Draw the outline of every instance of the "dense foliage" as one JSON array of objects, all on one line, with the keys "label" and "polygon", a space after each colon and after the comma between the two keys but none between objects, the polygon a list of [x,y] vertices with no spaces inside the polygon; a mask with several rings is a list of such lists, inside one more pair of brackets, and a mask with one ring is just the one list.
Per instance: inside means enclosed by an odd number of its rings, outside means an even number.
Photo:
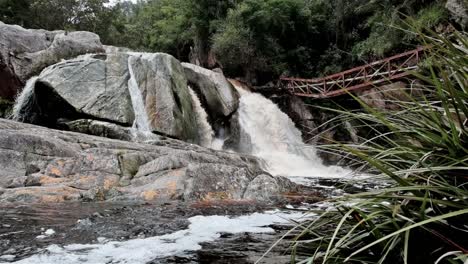
[{"label": "dense foliage", "polygon": [[[332,73],[421,45],[414,32],[452,33],[453,29],[447,25],[448,17],[443,0],[157,0],[110,4],[108,0],[0,0],[0,18],[3,22],[18,24],[28,28],[86,30],[98,33],[104,44],[123,46],[138,50],[168,52],[182,60],[195,62],[205,67],[221,67],[230,76],[242,77],[255,84],[265,83],[281,75],[296,75],[311,77]],[[362,105],[367,112],[339,112],[345,120],[362,124],[375,133],[373,137],[363,139],[364,145],[332,146],[330,150],[344,150],[357,160],[393,181],[395,187],[352,196],[335,204],[339,211],[328,212],[308,225],[300,226],[302,232],[297,238],[295,249],[313,253],[304,263],[344,263],[432,263],[440,258],[440,263],[459,263],[466,260],[467,249],[468,181],[468,132],[467,127],[468,105],[467,70],[468,46],[466,33],[458,33],[456,39],[437,38],[439,34],[434,33],[429,51],[432,55],[427,72],[414,76],[422,83],[420,96],[406,101],[397,100],[400,108],[394,111],[381,111]]]},{"label": "dense foliage", "polygon": [[301,231],[294,246],[295,250],[306,251],[311,255],[304,263],[403,263],[414,264],[437,263],[468,263],[468,230],[466,224],[468,220],[468,118],[468,42],[466,33],[456,33],[452,38],[441,38],[435,34],[428,40],[432,47],[427,51],[428,61],[425,71],[414,73],[413,79],[419,80],[423,85],[418,86],[419,93],[411,96],[409,91],[399,90],[400,94],[405,93],[407,100],[392,98],[387,99],[399,105],[395,110],[373,108],[356,98],[367,111],[352,112],[328,109],[340,113],[340,119],[360,123],[376,133],[374,137],[362,139],[361,144],[328,146],[329,150],[339,150],[347,153],[347,157],[360,162],[392,183],[392,187],[349,196],[334,202],[337,211],[329,211],[314,221],[300,226]]},{"label": "dense foliage", "polygon": [[50,30],[82,30],[91,31],[99,34],[103,42],[107,43],[111,43],[123,33],[123,28],[119,21],[123,6],[116,6],[112,7],[108,5],[109,0],[0,0],[0,20],[6,23],[11,23],[18,24],[27,28],[34,28]]},{"label": "dense foliage", "polygon": [[105,44],[118,45],[140,50],[169,52],[182,60],[189,60],[207,67],[222,67],[228,75],[242,77],[255,83],[260,83],[273,79],[279,75],[296,75],[313,77],[338,71],[400,51],[412,48],[416,43],[412,35],[405,33],[405,21],[415,20],[414,24],[424,27],[447,30],[442,26],[448,19],[443,0],[338,0],[334,1],[322,0],[157,0],[139,1],[135,4],[123,1],[111,6],[108,0],[0,0],[0,19],[7,23],[16,23],[29,28],[88,30],[98,33]]}]

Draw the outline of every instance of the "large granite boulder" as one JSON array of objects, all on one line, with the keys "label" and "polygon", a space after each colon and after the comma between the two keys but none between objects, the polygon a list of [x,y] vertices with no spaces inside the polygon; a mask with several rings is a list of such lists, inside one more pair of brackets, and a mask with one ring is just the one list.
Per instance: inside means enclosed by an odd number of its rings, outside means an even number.
[{"label": "large granite boulder", "polygon": [[162,53],[147,54],[137,53],[132,53],[135,59],[130,60],[137,83],[141,91],[150,123],[153,129],[164,134],[186,140],[195,142],[199,142],[199,137],[194,104],[188,88],[187,80],[180,62],[170,55]]},{"label": "large granite boulder", "polygon": [[223,120],[224,118],[229,116],[236,111],[239,105],[239,95],[233,86],[225,77],[222,73],[213,71],[188,63],[182,63],[186,76],[190,84],[199,95],[203,103],[207,108],[213,123],[219,120]]},{"label": "large granite boulder", "polygon": [[[251,156],[212,150],[180,141],[160,137],[148,138],[143,142],[127,142],[71,132],[65,132],[7,120],[0,119],[0,198],[0,202],[17,202],[40,203],[74,201],[134,201],[138,200],[149,201],[171,199],[190,201],[203,200],[238,199],[269,200],[279,196],[284,192],[292,191],[295,187],[292,183],[282,177],[274,177],[263,171],[258,160]],[[113,130],[118,130],[119,126],[111,124]],[[106,125],[101,121],[101,127]]]},{"label": "large granite boulder", "polygon": [[193,142],[198,143],[199,139],[197,123],[192,101],[182,67],[176,59],[168,54],[158,53],[153,54],[139,53],[113,53],[109,54],[85,55],[74,59],[58,63],[45,69],[34,83],[28,84],[19,99],[15,108],[14,114],[15,120],[36,124],[56,127],[57,120],[64,119],[72,120],[83,119],[90,119],[106,121],[127,126],[132,126],[137,116],[145,116],[150,130],[166,135]]},{"label": "large granite boulder", "polygon": [[26,81],[31,77],[37,74],[46,67],[62,60],[72,58],[82,54],[104,52],[99,36],[93,33],[87,32],[76,32],[33,30],[28,30],[16,25],[8,25],[0,22],[0,98],[9,100],[13,100],[18,92],[22,89]]}]

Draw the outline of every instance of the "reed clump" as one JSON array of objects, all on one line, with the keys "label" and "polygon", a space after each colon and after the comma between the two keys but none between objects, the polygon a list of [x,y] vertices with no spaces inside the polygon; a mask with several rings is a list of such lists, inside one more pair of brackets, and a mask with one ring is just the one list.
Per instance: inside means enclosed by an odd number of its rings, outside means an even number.
[{"label": "reed clump", "polygon": [[[467,263],[468,258],[468,36],[462,32],[456,32],[448,36],[440,36],[434,33],[422,37],[423,45],[430,46],[426,51],[426,59],[418,71],[413,73],[411,80],[418,80],[418,93],[408,92],[403,100],[391,100],[398,106],[390,110],[381,110],[370,107],[356,97],[365,111],[354,112],[333,110],[340,113],[340,118],[360,124],[372,133],[373,137],[362,139],[360,144],[336,144],[327,146],[329,151],[346,152],[349,159],[360,163],[366,170],[391,180],[392,187],[347,196],[333,202],[335,209],[312,221],[298,225],[294,231],[298,233],[292,247],[292,263],[396,263],[415,264],[438,263]],[[309,255],[304,259],[304,253]]]}]

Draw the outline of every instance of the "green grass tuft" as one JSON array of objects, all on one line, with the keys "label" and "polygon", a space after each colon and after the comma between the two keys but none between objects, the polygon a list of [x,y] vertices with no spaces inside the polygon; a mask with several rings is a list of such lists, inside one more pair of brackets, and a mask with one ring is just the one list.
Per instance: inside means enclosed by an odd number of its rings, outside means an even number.
[{"label": "green grass tuft", "polygon": [[[372,108],[355,96],[365,111],[357,112],[335,110],[343,120],[351,120],[372,132],[373,137],[362,139],[362,144],[345,145],[338,144],[325,147],[330,151],[346,153],[347,157],[373,173],[390,178],[394,183],[394,187],[348,196],[333,202],[337,210],[328,212],[312,222],[302,224],[293,246],[292,263],[402,263],[415,264],[438,263],[466,263],[468,255],[468,41],[466,33],[457,32],[449,37],[442,37],[434,33],[423,38],[424,44],[432,46],[426,51],[428,59],[419,71],[414,73],[412,80],[418,80],[420,92],[415,95],[408,91],[401,91],[407,100],[396,98],[390,101],[399,106],[393,110],[381,110]],[[434,9],[421,16],[426,22],[436,20],[441,15]],[[308,258],[301,258],[305,254],[309,254]]]}]

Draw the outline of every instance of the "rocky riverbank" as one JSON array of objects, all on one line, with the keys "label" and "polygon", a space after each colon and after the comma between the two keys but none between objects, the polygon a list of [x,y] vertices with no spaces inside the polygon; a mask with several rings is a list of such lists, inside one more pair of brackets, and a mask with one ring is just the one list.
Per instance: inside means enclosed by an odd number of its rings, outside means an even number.
[{"label": "rocky riverbank", "polygon": [[[69,204],[41,205],[33,207],[13,205],[0,207],[1,216],[0,263],[7,261],[27,261],[28,257],[47,252],[46,248],[55,245],[56,247],[76,244],[103,245],[111,241],[121,242],[155,237],[173,233],[189,228],[191,218],[202,215],[206,217],[214,217],[218,215],[230,215],[234,218],[244,215],[251,215],[259,211],[268,210],[268,207],[255,204],[232,204],[216,205],[168,203],[164,204],[133,204],[89,203],[85,204],[67,203]],[[148,263],[252,263],[261,257],[276,240],[280,238],[285,228],[271,225],[269,231],[263,234],[245,233],[232,234],[228,232],[220,233],[219,237],[200,244],[200,249],[184,251],[184,244],[179,245],[181,250],[169,256],[155,253]],[[264,263],[284,263],[283,251],[286,247],[280,247],[270,254]],[[204,234],[200,232],[193,232],[194,239]],[[168,241],[166,247],[172,242]]]},{"label": "rocky riverbank", "polygon": [[[176,201],[143,203],[129,202],[78,202],[35,204],[3,203],[0,207],[0,263],[55,263],[60,260],[65,263],[108,263],[101,258],[118,263],[253,263],[264,257],[259,263],[289,263],[289,246],[294,237],[294,233],[283,236],[295,226],[289,219],[301,221],[315,217],[323,211],[332,209],[324,199],[376,188],[376,183],[363,181],[356,185],[342,180],[315,179],[310,181],[311,186],[302,190],[300,194],[288,194],[281,202],[274,204],[249,201],[213,201],[185,202]],[[178,235],[181,231],[194,243],[183,243]],[[264,255],[278,240],[282,240],[269,253]],[[134,245],[138,246],[138,253],[129,250]],[[122,247],[119,252],[109,250]],[[215,227],[210,232],[209,226]],[[139,241],[146,241],[143,246]],[[200,228],[199,223],[206,228]]]},{"label": "rocky riverbank", "polygon": [[[17,95],[12,114],[14,120],[0,119],[0,213],[0,262],[33,263],[255,263],[292,225],[289,219],[297,219],[313,208],[323,210],[327,203],[315,208],[314,203],[348,192],[348,181],[352,171],[338,167],[324,165],[313,146],[306,145],[293,121],[270,100],[243,87],[234,81],[228,81],[221,72],[208,70],[195,65],[180,62],[170,55],[162,53],[138,53],[119,48],[102,46],[97,35],[85,32],[52,32],[28,30],[15,26],[0,24],[0,44],[6,52],[1,53],[0,81],[0,96],[9,100]],[[265,263],[287,263],[287,242],[278,247],[264,259]]]},{"label": "rocky riverbank", "polygon": [[206,199],[246,199],[267,200],[294,189],[295,185],[285,178],[272,176],[261,169],[259,160],[251,156],[213,150],[176,140],[155,137],[143,143],[120,141],[70,132],[61,131],[0,119],[0,162],[3,169],[0,173],[1,184],[0,201],[12,202],[46,203],[72,201],[135,200],[149,201],[167,199],[199,200]]}]

